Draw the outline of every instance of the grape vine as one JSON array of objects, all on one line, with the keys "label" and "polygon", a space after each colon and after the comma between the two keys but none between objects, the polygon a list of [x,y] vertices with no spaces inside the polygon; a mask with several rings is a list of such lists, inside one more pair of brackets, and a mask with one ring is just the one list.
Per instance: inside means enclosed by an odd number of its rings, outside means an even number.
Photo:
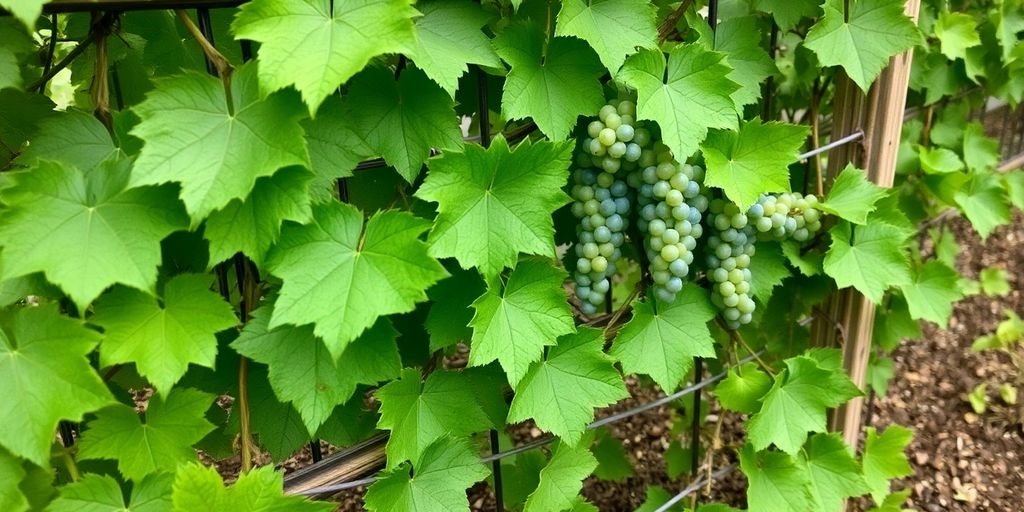
[{"label": "grape vine", "polygon": [[[0,397],[0,510],[334,510],[303,478],[346,457],[319,460],[305,477],[282,474],[328,447],[361,456],[360,470],[335,476],[330,485],[367,485],[364,504],[369,511],[464,510],[496,493],[506,510],[656,509],[674,498],[657,486],[588,503],[587,477],[619,481],[632,474],[633,456],[604,425],[625,417],[606,410],[647,385],[668,396],[628,414],[666,404],[675,427],[664,432],[669,477],[679,480],[684,449],[696,457],[695,478],[677,488],[708,485],[734,465],[748,478],[744,495],[723,498],[755,510],[833,511],[860,495],[886,510],[902,506],[908,431],[897,426],[867,433],[862,447],[828,431],[827,412],[869,392],[843,371],[841,352],[815,337],[835,327],[823,314],[835,290],[860,292],[880,310],[872,361],[882,361],[901,339],[917,337],[921,320],[946,326],[954,303],[968,291],[955,267],[956,244],[937,219],[943,210],[965,216],[983,238],[1023,206],[1024,172],[996,173],[1003,154],[975,113],[995,102],[1024,103],[1019,0],[956,7],[925,0],[919,27],[900,2],[831,0],[778,9],[744,1],[720,10],[717,2],[438,0],[253,0],[230,6],[166,3],[0,0]],[[903,127],[893,189],[877,186],[881,169],[862,171],[874,125],[845,126],[850,95],[868,92],[894,55],[915,52],[907,102],[921,113]],[[726,435],[705,423],[707,415],[673,406],[689,393],[739,430]],[[546,437],[517,446],[524,422]],[[886,91],[871,100],[903,98],[903,91]],[[832,482],[813,477],[822,470],[838,474]]]}]

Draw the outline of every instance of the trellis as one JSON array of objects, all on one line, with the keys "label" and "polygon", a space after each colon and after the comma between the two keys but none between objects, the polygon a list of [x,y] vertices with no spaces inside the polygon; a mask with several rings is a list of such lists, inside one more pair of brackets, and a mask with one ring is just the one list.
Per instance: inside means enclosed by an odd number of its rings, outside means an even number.
[{"label": "trellis", "polygon": [[[828,175],[833,177],[850,162],[865,168],[869,179],[886,188],[892,185],[903,117],[919,113],[905,106],[912,51],[894,57],[866,95],[840,71],[836,84],[831,132],[832,141],[798,156],[803,161],[828,153]],[[309,444],[314,463],[290,474],[285,480],[286,492],[317,497],[327,497],[374,482],[385,461],[384,448],[389,435],[382,433],[323,458],[318,439]],[[818,344],[844,347],[844,362],[852,381],[863,388],[874,317],[874,305],[853,289],[839,291],[829,302],[822,314],[802,320],[802,326],[813,324],[813,338]],[[44,5],[44,11],[55,22],[57,13],[87,12],[102,13],[107,22],[122,12],[165,9],[195,9],[201,33],[212,44],[215,40],[209,16],[209,9],[237,7],[245,0],[57,0]],[[695,412],[700,410],[701,391],[727,377],[726,371],[704,377],[702,359],[694,358],[694,383],[683,389],[589,423],[588,430],[605,426],[688,397],[692,398]],[[1000,172],[1024,166],[1024,109],[989,109],[985,106],[971,116],[984,122],[988,115],[1002,115],[1000,144],[1004,152]],[[692,482],[657,510],[665,510],[737,468],[735,464],[710,469],[702,476],[698,457],[701,417],[695,413],[690,426]],[[549,435],[501,452],[498,448],[498,432],[490,431],[491,454],[481,457],[481,462],[492,464],[497,511],[503,509],[500,460],[549,444],[555,438]],[[94,29],[61,62],[54,64],[55,38],[51,38],[42,78],[28,88],[43,91],[47,82],[102,36]],[[831,427],[844,431],[847,443],[856,446],[863,424],[861,399],[855,399],[834,413]],[[486,73],[478,73],[478,135],[465,138],[487,146],[491,141]],[[530,123],[506,135],[511,143],[527,137],[535,127]],[[774,86],[772,78],[765,83],[764,100],[766,117],[770,112]],[[708,19],[711,30],[716,30],[718,0],[709,0]],[[906,0],[905,12],[916,20],[921,0]],[[252,277],[241,260],[234,261],[239,282]],[[61,435],[66,444],[73,442],[73,425],[61,424]],[[360,162],[358,171],[386,166],[382,159]],[[347,202],[346,178],[338,179],[338,199]],[[222,293],[229,294],[225,267],[219,270]],[[770,38],[770,52],[776,52],[778,29],[773,26]],[[764,351],[756,352],[737,362],[743,364],[759,357]],[[242,53],[247,60],[252,55],[248,43],[243,41]],[[213,75],[218,71],[208,58],[207,69]]]}]

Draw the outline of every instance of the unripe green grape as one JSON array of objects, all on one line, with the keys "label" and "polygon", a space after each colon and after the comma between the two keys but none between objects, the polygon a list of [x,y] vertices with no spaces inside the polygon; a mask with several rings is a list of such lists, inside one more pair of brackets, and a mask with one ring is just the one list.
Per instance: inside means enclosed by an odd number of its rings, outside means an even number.
[{"label": "unripe green grape", "polygon": [[597,138],[602,130],[606,127],[600,120],[594,120],[588,124],[587,131],[590,138]]},{"label": "unripe green grape", "polygon": [[620,141],[617,141],[608,148],[607,152],[610,157],[618,159],[625,155],[627,148],[626,144]]},{"label": "unripe green grape", "polygon": [[605,127],[607,128],[602,129],[598,136],[597,141],[604,147],[610,146],[616,142],[616,133],[614,129],[610,127]]},{"label": "unripe green grape", "polygon": [[[622,124],[622,117],[617,113],[611,113],[603,120],[608,129],[617,130]],[[605,145],[610,145],[609,143]]]}]

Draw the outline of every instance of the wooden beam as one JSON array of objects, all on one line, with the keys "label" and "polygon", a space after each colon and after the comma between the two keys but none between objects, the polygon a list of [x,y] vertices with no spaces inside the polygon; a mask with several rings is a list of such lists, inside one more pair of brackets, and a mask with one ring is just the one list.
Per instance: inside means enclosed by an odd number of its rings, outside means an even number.
[{"label": "wooden beam", "polygon": [[[841,73],[836,82],[834,136],[841,136],[863,128],[865,135],[863,144],[858,146],[850,145],[841,152],[834,152],[830,157],[828,171],[830,177],[836,176],[849,162],[865,169],[868,179],[882,187],[892,187],[894,177],[913,51],[909,50],[894,57],[865,96],[847,76]],[[865,387],[867,366],[871,351],[875,305],[852,287],[838,292],[822,308],[825,314],[816,319],[812,332],[815,345],[843,347],[844,366],[853,382],[861,389]],[[856,398],[832,412],[831,429],[843,432],[845,442],[856,448],[859,443],[862,424],[863,398]],[[905,0],[905,13],[916,21],[921,0]]]}]

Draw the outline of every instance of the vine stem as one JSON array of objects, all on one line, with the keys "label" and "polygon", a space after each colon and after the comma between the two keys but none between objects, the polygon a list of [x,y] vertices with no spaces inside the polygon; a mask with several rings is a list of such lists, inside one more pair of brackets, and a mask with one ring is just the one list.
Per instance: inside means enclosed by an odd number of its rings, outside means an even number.
[{"label": "vine stem", "polygon": [[[252,469],[252,454],[254,450],[250,418],[250,403],[247,384],[248,378],[249,358],[242,356],[239,363],[238,380],[239,392],[238,403],[241,443],[241,472],[247,472]],[[259,285],[258,287],[259,278],[252,262],[240,254],[235,256],[235,269],[241,298],[240,303],[240,312],[243,323],[248,322],[250,318],[250,313],[255,307],[260,298]]]},{"label": "vine stem", "polygon": [[62,454],[62,459],[72,481],[77,482],[80,478],[80,473],[76,462],[70,453],[69,449],[65,448],[61,450]]},{"label": "vine stem", "polygon": [[753,356],[755,360],[762,369],[771,376],[775,376],[775,371],[758,355],[757,351],[753,350],[738,331],[728,328],[719,316],[716,320],[720,327],[726,330],[732,340],[741,344],[746,351]]},{"label": "vine stem", "polygon": [[680,4],[680,6],[667,17],[658,28],[658,40],[659,44],[665,42],[670,34],[672,33],[676,25],[693,2],[693,0],[683,0]]},{"label": "vine stem", "polygon": [[92,31],[98,33],[96,40],[96,53],[93,80],[91,91],[94,107],[94,116],[101,121],[111,135],[115,133],[109,106],[109,91],[107,39],[109,34],[106,26],[101,26],[102,18],[94,22]]},{"label": "vine stem", "polygon": [[241,437],[241,472],[246,473],[252,469],[252,443],[247,384],[249,361],[247,357],[241,357],[239,365],[238,379],[239,389],[239,397],[238,402]]},{"label": "vine stem", "polygon": [[234,110],[231,86],[231,75],[234,69],[229,60],[220,52],[211,43],[183,9],[176,9],[175,12],[177,16],[182,23],[200,46],[208,60],[212,63],[223,83],[229,112],[233,116]]}]

